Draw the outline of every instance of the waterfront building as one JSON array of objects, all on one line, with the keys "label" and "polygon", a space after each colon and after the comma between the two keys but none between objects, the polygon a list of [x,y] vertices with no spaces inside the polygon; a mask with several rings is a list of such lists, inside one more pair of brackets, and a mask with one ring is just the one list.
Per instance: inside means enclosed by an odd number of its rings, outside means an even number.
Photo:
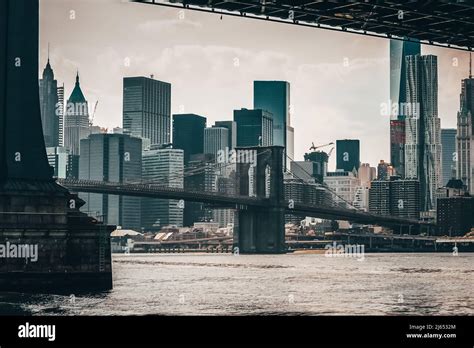
[{"label": "waterfront building", "polygon": [[403,179],[393,176],[388,180],[374,180],[371,184],[369,191],[369,212],[375,214],[387,216],[394,216],[404,218],[418,219],[420,215],[420,194],[419,183],[417,180]]},{"label": "waterfront building", "polygon": [[149,139],[151,144],[165,144],[170,143],[171,119],[171,84],[169,83],[145,77],[124,77],[123,82],[123,132],[134,137],[145,138]]},{"label": "waterfront building", "polygon": [[[92,134],[86,139],[81,140],[81,149],[79,162],[79,179],[123,183],[129,181],[140,181],[142,177],[142,148],[141,139],[122,134],[102,134]],[[136,197],[111,195],[91,193],[83,193],[79,195],[87,203],[80,209],[93,215],[103,216],[105,223],[131,229],[140,230],[141,226],[141,197]]]},{"label": "waterfront building", "polygon": [[[173,188],[184,188],[184,152],[182,149],[164,148],[160,148],[153,146],[149,151],[143,151],[142,166],[142,177],[144,181],[166,186]],[[172,225],[180,227],[183,226],[183,202],[176,200],[164,199],[142,198],[142,227],[147,231],[159,231],[163,226]]]}]

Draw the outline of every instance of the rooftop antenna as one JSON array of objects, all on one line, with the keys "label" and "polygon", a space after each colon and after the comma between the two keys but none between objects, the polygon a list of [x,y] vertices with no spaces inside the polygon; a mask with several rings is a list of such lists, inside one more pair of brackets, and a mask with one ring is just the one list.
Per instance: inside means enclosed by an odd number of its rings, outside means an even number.
[{"label": "rooftop antenna", "polygon": [[48,63],[50,60],[50,44],[48,41],[48,49],[47,53],[48,59]]}]

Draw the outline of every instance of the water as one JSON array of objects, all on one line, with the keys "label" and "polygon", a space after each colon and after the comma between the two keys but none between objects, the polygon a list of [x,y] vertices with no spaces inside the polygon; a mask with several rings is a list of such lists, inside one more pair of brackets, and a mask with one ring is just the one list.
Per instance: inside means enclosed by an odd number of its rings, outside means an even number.
[{"label": "water", "polygon": [[114,289],[108,293],[67,296],[0,293],[0,314],[67,315],[283,315],[474,315],[474,254],[461,254],[454,256],[448,253],[430,254],[367,254],[362,262],[352,258],[330,258],[320,254],[252,255],[211,254],[151,254],[113,255]]}]

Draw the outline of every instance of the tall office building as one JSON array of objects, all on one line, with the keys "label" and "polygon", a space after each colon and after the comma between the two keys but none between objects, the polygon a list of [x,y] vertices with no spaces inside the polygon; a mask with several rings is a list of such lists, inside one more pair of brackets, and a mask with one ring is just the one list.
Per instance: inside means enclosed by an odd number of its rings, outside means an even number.
[{"label": "tall office building", "polygon": [[324,179],[325,184],[330,188],[332,192],[336,193],[336,196],[334,196],[334,202],[341,206],[346,208],[351,205],[355,200],[358,187],[360,187],[360,182],[359,178],[355,175],[353,171],[347,171],[339,170],[335,172],[328,172],[326,177]]},{"label": "tall office building", "polygon": [[421,53],[421,46],[419,42],[395,40],[390,40],[390,108],[391,112],[390,119],[390,161],[395,169],[397,174],[403,177],[405,173],[404,165],[405,163],[404,156],[405,134],[406,102],[406,62],[405,57],[411,55],[416,55]]},{"label": "tall office building", "polygon": [[[79,166],[79,179],[104,181],[109,182],[122,182],[142,180],[142,139],[120,134],[92,134],[86,139],[81,140]],[[104,223],[131,229],[140,230],[141,226],[141,197],[122,196],[90,193],[84,193],[80,195],[87,203],[80,209],[94,215],[104,216]]]},{"label": "tall office building", "polygon": [[401,120],[390,120],[390,156],[392,165],[394,168],[397,175],[404,177],[405,173],[405,148],[404,150],[406,140],[405,139],[405,119]]},{"label": "tall office building", "polygon": [[229,133],[229,140],[228,144],[229,150],[231,150],[235,148],[237,143],[237,126],[235,122],[233,121],[216,121],[215,124],[216,127],[223,127],[228,129]]},{"label": "tall office building", "polygon": [[357,171],[360,166],[360,141],[352,139],[346,139],[342,140],[336,140],[336,169],[346,171]]},{"label": "tall office building", "polygon": [[64,179],[69,178],[68,172],[70,165],[70,160],[71,156],[70,156],[68,151],[63,147],[47,147],[46,150],[49,165],[54,169],[54,177]]},{"label": "tall office building", "polygon": [[39,93],[42,125],[45,144],[46,147],[55,147],[59,146],[59,116],[57,112],[58,102],[58,91],[57,82],[54,78],[54,74],[50,64],[49,56],[45,69],[43,71],[42,79],[39,80]]},{"label": "tall office building", "polygon": [[229,132],[228,128],[222,127],[212,126],[214,127],[204,128],[204,154],[209,154],[213,155],[217,160],[219,151],[225,151],[226,147],[228,147],[229,143]]},{"label": "tall office building", "polygon": [[376,180],[372,181],[369,191],[369,212],[380,215],[401,217],[405,218],[418,219],[420,215],[420,198],[419,181],[415,180],[403,180],[399,177],[391,177],[390,180]]},{"label": "tall office building", "polygon": [[90,133],[89,122],[88,103],[84,96],[80,86],[79,75],[77,72],[75,86],[67,102],[64,119],[64,145],[69,151],[71,155],[80,155],[80,144],[81,140],[87,138]]},{"label": "tall office building", "polygon": [[58,87],[57,89],[57,93],[58,99],[56,110],[57,110],[58,118],[58,146],[63,147],[64,145],[64,83],[63,85]]},{"label": "tall office building", "polygon": [[274,130],[273,123],[273,118],[272,114],[264,110],[258,109],[253,110],[244,109],[234,110],[234,120],[237,126],[237,147],[262,146],[267,146],[276,145],[273,141]]},{"label": "tall office building", "polygon": [[359,168],[358,173],[358,177],[360,181],[360,185],[364,187],[369,187],[370,189],[371,183],[372,181],[376,179],[376,168],[374,167],[370,167],[370,163],[362,163]]},{"label": "tall office building", "polygon": [[406,118],[405,170],[405,178],[420,180],[421,207],[423,211],[431,211],[436,209],[436,190],[441,186],[441,143],[440,120],[438,116],[438,89],[437,66],[437,57],[433,55],[415,55],[406,57],[406,70],[407,88],[406,97],[407,103],[414,106],[409,112]]},{"label": "tall office building", "polygon": [[165,144],[170,143],[171,111],[171,84],[145,77],[127,77],[123,79],[123,125],[124,133],[137,137],[149,139],[151,144]]},{"label": "tall office building", "polygon": [[177,149],[182,149],[184,152],[184,164],[186,165],[190,162],[190,157],[195,154],[202,154],[204,150],[204,130],[206,127],[206,118],[202,116],[194,114],[175,114],[173,117],[173,147]]},{"label": "tall office building", "polygon": [[442,160],[442,186],[445,186],[451,179],[456,177],[456,156],[456,143],[457,129],[441,129]]},{"label": "tall office building", "polygon": [[[142,176],[143,180],[174,188],[184,188],[184,152],[180,149],[165,148],[157,149],[152,146],[151,150],[143,151],[143,159]],[[146,231],[157,231],[161,228],[168,225],[183,226],[183,208],[178,200],[143,198],[142,203],[142,225]]]},{"label": "tall office building", "polygon": [[389,180],[391,176],[395,176],[395,171],[392,165],[388,163],[381,159],[377,167],[377,180]]},{"label": "tall office building", "polygon": [[469,78],[462,80],[460,99],[460,110],[457,116],[457,137],[456,142],[458,158],[457,165],[457,178],[463,181],[471,195],[474,194],[474,79],[472,76],[472,62],[470,62],[470,67]]},{"label": "tall office building", "polygon": [[284,146],[287,158],[285,162],[288,168],[290,165],[290,161],[294,159],[294,130],[291,126],[290,113],[290,84],[285,81],[254,81],[254,109],[259,109],[267,111],[273,115],[273,145]]}]

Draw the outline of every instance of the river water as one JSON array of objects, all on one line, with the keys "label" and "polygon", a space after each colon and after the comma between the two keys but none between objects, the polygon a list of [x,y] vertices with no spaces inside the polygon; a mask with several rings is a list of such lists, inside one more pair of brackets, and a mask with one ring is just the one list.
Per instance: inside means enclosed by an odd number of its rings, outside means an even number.
[{"label": "river water", "polygon": [[134,254],[113,256],[114,290],[105,293],[95,294],[73,294],[69,296],[8,293],[0,293],[0,314],[65,315],[311,315],[474,315],[474,253],[454,255],[448,253],[398,254],[383,253],[379,254],[367,254],[362,258],[327,257],[323,254],[251,255],[213,254]]}]

